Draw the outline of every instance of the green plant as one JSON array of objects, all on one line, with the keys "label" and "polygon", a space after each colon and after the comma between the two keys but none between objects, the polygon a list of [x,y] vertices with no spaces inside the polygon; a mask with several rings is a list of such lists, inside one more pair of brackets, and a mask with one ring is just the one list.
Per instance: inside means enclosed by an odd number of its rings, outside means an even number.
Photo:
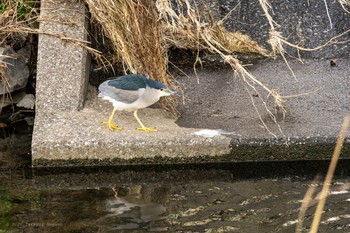
[{"label": "green plant", "polygon": [[33,10],[37,7],[38,3],[38,1],[36,0],[7,0],[7,1],[0,3],[0,14],[2,14],[6,12],[7,11],[12,11],[14,15],[15,15],[17,20],[24,20],[29,18],[32,14]]},{"label": "green plant", "polygon": [[1,14],[5,12],[7,10],[8,6],[8,2],[3,2],[5,3],[0,3],[0,12]]}]

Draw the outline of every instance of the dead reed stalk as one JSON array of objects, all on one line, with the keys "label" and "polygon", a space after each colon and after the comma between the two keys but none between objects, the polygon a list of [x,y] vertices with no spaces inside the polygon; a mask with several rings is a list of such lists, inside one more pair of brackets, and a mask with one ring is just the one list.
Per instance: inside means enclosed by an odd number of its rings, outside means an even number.
[{"label": "dead reed stalk", "polygon": [[[309,232],[312,233],[317,233],[320,223],[327,196],[328,196],[330,187],[335,171],[343,145],[350,123],[350,114],[344,117],[342,126],[337,141],[329,166],[324,183],[318,199],[318,202],[315,213],[312,223],[311,228]],[[303,222],[302,220],[305,215],[306,210],[310,201],[315,188],[311,186],[306,193],[303,200],[301,208],[299,213],[298,222],[296,229],[296,233],[300,233],[302,229]]]},{"label": "dead reed stalk", "polygon": [[314,218],[311,226],[310,233],[317,233],[323,211],[327,196],[328,196],[329,190],[339,158],[342,148],[350,122],[350,115],[348,115],[344,117],[344,118],[341,130],[339,134],[335,149],[334,150],[330,164],[324,181],[322,190],[321,191],[319,201],[316,209]]}]

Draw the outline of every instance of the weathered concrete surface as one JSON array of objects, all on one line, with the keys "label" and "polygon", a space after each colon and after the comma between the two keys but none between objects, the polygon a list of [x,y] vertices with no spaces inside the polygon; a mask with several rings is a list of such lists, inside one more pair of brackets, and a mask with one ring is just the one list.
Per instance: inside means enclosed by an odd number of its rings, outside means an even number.
[{"label": "weathered concrete surface", "polygon": [[40,34],[38,48],[37,76],[36,95],[37,98],[36,107],[37,112],[64,111],[78,110],[82,109],[86,93],[89,67],[89,58],[86,50],[75,44],[67,41],[60,37],[70,38],[79,41],[87,41],[87,36],[86,27],[88,20],[86,16],[86,9],[83,3],[68,1],[67,2],[52,0],[41,0],[40,29],[45,34]]},{"label": "weathered concrete surface", "polygon": [[[215,69],[210,68],[199,71],[200,81],[198,85],[195,78],[182,77],[178,79],[183,85],[187,104],[182,107],[182,117],[176,121],[163,114],[161,110],[153,109],[140,110],[140,117],[146,126],[155,126],[160,132],[150,133],[136,131],[137,123],[133,118],[132,113],[121,113],[116,118],[116,122],[124,131],[111,132],[99,122],[107,119],[112,109],[110,103],[97,99],[96,88],[92,88],[84,110],[77,112],[59,112],[38,114],[35,120],[41,122],[36,128],[36,133],[33,137],[33,165],[37,166],[137,164],[243,161],[260,161],[277,160],[324,159],[330,157],[341,125],[343,116],[350,111],[349,99],[350,95],[350,84],[348,80],[350,73],[350,61],[338,60],[336,67],[330,67],[328,60],[308,61],[303,64],[294,61],[291,64],[299,80],[294,79],[282,61],[263,62],[250,68],[267,86],[277,89],[284,95],[295,95],[311,92],[310,94],[288,99],[286,103],[287,115],[285,119],[279,121],[286,138],[282,138],[273,122],[266,123],[278,136],[278,140],[268,133],[263,127],[251,104],[249,94],[245,92],[239,78],[233,78],[231,70],[227,68]],[[213,129],[222,130],[221,134],[211,137],[193,135],[202,129]],[[348,143],[344,148],[343,157],[350,158]],[[268,121],[267,114],[262,111],[262,117]]]},{"label": "weathered concrete surface", "polygon": [[[282,60],[266,62],[262,61],[258,64],[247,67],[256,78],[269,88],[277,90],[281,96],[286,96],[284,105],[287,112],[285,119],[279,113],[278,121],[285,135],[292,137],[333,137],[338,135],[343,118],[346,113],[350,113],[350,84],[349,80],[350,70],[350,61],[347,59],[337,60],[337,66],[331,67],[329,60],[305,60],[303,64],[297,61],[288,61],[296,76],[296,80]],[[217,68],[198,70],[199,84],[193,74],[191,78],[183,78],[179,79],[187,98],[186,104],[182,108],[182,116],[177,122],[180,126],[187,127],[221,129],[234,132],[248,138],[261,138],[266,137],[266,131],[257,120],[256,112],[251,101],[251,95],[257,105],[262,117],[272,132],[279,134],[278,129],[259,102],[259,98],[253,90],[246,92],[240,77],[234,77],[231,68]],[[268,97],[267,103],[270,110],[275,113],[275,107],[273,97]],[[268,93],[263,91],[256,83],[255,87],[262,95],[261,97],[266,100]]]}]

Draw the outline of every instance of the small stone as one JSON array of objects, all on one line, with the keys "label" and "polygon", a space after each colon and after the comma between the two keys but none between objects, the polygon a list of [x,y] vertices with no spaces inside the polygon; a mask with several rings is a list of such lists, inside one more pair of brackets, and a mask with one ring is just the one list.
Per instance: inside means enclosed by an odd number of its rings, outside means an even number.
[{"label": "small stone", "polygon": [[17,107],[22,107],[28,109],[34,109],[35,102],[35,98],[33,94],[29,94],[25,95],[17,104]]},{"label": "small stone", "polygon": [[6,87],[3,82],[0,82],[0,95],[24,88],[28,82],[29,74],[29,70],[25,63],[25,59],[17,54],[11,47],[0,47],[0,62],[6,65],[4,77],[7,81]]}]

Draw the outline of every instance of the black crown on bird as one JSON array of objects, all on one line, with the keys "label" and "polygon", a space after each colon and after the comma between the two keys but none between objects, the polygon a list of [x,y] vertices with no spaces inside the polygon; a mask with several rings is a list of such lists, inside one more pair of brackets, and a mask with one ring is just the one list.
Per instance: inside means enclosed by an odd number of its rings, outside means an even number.
[{"label": "black crown on bird", "polygon": [[155,89],[163,89],[167,87],[162,83],[158,81],[150,79],[144,76],[135,74],[131,74],[126,76],[121,76],[124,78],[113,79],[115,80],[110,80],[107,85],[113,86],[113,87],[125,90],[137,90],[141,88],[146,88],[146,86],[148,86]]}]

